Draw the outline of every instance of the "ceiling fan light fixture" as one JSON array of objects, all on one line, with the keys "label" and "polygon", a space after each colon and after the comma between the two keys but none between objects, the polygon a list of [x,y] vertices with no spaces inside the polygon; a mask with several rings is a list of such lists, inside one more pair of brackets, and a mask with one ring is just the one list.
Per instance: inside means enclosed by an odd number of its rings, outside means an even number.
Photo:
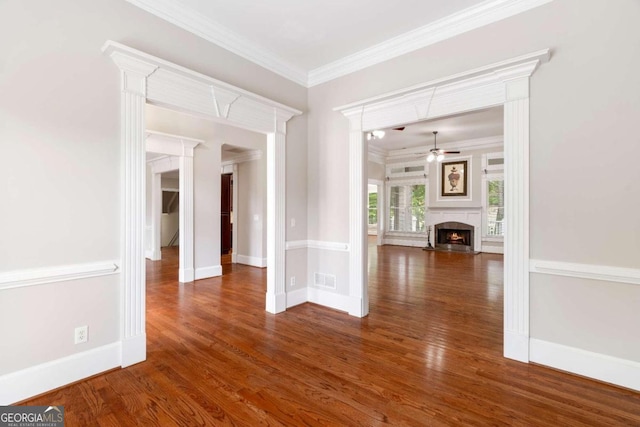
[{"label": "ceiling fan light fixture", "polygon": [[374,130],[372,131],[367,133],[367,140],[378,139],[382,139],[385,135],[385,131],[381,130]]},{"label": "ceiling fan light fixture", "polygon": [[444,158],[445,157],[444,154],[440,153],[439,153],[436,158],[437,162],[441,162]]},{"label": "ceiling fan light fixture", "polygon": [[429,162],[429,163],[433,161],[436,157],[434,154],[435,153],[430,153],[427,157],[427,162]]}]

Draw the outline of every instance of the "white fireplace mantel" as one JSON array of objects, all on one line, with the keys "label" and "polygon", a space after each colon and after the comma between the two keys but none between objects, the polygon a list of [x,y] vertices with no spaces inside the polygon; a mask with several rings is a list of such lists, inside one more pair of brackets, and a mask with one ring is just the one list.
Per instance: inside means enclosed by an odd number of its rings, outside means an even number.
[{"label": "white fireplace mantel", "polygon": [[474,250],[479,251],[482,246],[482,234],[481,230],[482,222],[482,207],[468,207],[464,208],[450,207],[435,207],[433,208],[428,208],[425,221],[427,226],[434,226],[441,223],[448,222],[460,222],[474,227]]}]

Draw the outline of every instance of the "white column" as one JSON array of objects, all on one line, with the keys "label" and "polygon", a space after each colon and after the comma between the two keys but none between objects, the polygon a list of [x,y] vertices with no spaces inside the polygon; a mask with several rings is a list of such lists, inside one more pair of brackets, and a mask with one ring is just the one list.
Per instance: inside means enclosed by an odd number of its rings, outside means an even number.
[{"label": "white column", "polygon": [[161,174],[152,172],[151,176],[152,178],[151,187],[151,206],[152,210],[151,221],[151,260],[156,261],[161,260],[161,226],[162,204]]},{"label": "white column", "polygon": [[194,202],[193,191],[194,193],[193,158],[183,154],[179,159],[180,166],[179,169],[179,282],[183,283],[194,281],[194,211],[193,206]]},{"label": "white column", "polygon": [[123,182],[121,205],[121,221],[123,232],[123,237],[121,249],[122,267],[121,301],[123,318],[121,331],[122,349],[121,365],[125,367],[146,360],[145,308],[145,271],[144,238],[146,171],[145,128],[146,79],[157,67],[153,65],[130,59],[115,52],[111,56],[121,70],[121,150]]},{"label": "white column", "polygon": [[267,134],[267,277],[266,310],[271,313],[279,313],[286,310],[285,276],[285,201],[286,190],[285,186],[286,158],[286,120],[276,114],[275,132]]},{"label": "white column", "polygon": [[349,260],[349,289],[350,303],[349,314],[358,317],[365,317],[369,312],[368,289],[368,280],[367,239],[368,235],[367,206],[368,184],[368,147],[362,131],[362,120],[363,110],[361,109],[347,115],[350,124],[349,137],[349,192],[350,196],[349,207],[349,241],[350,245]]},{"label": "white column", "polygon": [[529,80],[528,76],[506,81],[506,100],[504,104],[504,144],[505,168],[504,172],[505,192],[504,283],[504,357],[524,362],[529,362]]},{"label": "white column", "polygon": [[[238,164],[234,163],[232,166],[232,173],[233,185],[232,190],[233,212],[232,212],[234,220],[237,219],[238,209],[238,193],[239,183]],[[237,253],[238,231],[237,221],[236,225],[232,227],[232,248],[234,248],[232,251],[232,263],[237,263]]]}]

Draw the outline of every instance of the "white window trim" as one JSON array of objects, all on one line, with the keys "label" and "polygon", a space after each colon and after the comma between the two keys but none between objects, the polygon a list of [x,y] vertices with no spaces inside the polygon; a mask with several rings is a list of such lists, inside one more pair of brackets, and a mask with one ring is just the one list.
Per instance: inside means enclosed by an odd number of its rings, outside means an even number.
[{"label": "white window trim", "polygon": [[385,235],[400,237],[411,237],[423,235],[426,235],[426,231],[405,231],[407,230],[399,231],[391,230],[390,217],[391,208],[390,203],[391,200],[390,195],[390,190],[391,186],[402,186],[421,185],[425,185],[425,223],[426,225],[427,203],[429,195],[429,188],[428,179],[425,174],[424,177],[419,179],[398,179],[386,181],[385,188],[385,213],[384,222],[386,226],[386,231]]},{"label": "white window trim", "polygon": [[504,183],[504,175],[503,171],[493,172],[485,169],[485,173],[483,173],[481,181],[482,185],[482,198],[481,202],[482,208],[482,241],[489,242],[504,242],[504,236],[487,236],[488,222],[488,180],[502,180]]}]

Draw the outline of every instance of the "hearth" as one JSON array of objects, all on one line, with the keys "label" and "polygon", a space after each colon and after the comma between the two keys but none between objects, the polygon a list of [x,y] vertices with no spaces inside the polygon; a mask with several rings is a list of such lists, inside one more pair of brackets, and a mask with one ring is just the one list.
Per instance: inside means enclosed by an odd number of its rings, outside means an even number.
[{"label": "hearth", "polygon": [[435,225],[435,248],[441,250],[474,253],[474,227],[470,225],[458,222],[446,222]]}]

